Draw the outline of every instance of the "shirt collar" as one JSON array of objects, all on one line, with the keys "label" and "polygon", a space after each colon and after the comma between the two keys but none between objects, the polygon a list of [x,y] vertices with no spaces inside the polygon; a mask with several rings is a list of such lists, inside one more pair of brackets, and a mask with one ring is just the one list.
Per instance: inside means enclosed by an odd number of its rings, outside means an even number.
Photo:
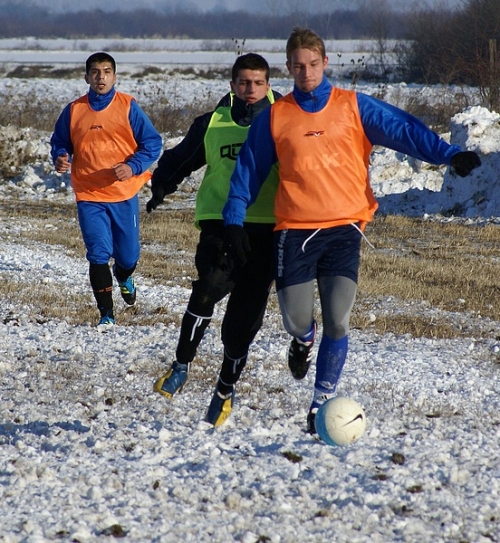
[{"label": "shirt collar", "polygon": [[116,92],[115,88],[113,87],[108,93],[104,94],[98,94],[89,87],[88,97],[89,103],[94,110],[99,111],[107,107],[110,103],[114,96]]}]

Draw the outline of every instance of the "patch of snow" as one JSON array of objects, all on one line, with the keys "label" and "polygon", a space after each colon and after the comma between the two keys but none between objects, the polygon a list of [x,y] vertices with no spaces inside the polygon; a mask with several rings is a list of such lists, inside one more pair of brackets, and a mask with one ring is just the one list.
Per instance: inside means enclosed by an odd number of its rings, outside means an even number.
[{"label": "patch of snow", "polygon": [[[285,360],[289,340],[278,314],[270,309],[251,349],[248,365],[238,385],[234,410],[226,425],[214,430],[203,420],[212,394],[202,373],[215,383],[222,357],[219,330],[223,307],[218,307],[185,391],[170,402],[152,392],[153,380],[172,362],[179,329],[160,320],[153,326],[118,326],[102,335],[89,323],[81,326],[44,318],[31,307],[19,307],[0,301],[0,467],[1,539],[7,543],[58,541],[109,541],[110,535],[126,541],[288,543],[309,541],[347,543],[500,541],[500,405],[498,324],[477,318],[474,325],[493,331],[488,339],[429,340],[351,330],[349,358],[338,391],[360,402],[368,416],[366,435],[350,447],[332,448],[305,433],[305,421],[313,389],[314,370],[300,383],[291,377]],[[475,106],[452,118],[450,140],[480,152],[483,165],[468,178],[456,178],[445,168],[431,167],[385,149],[374,152],[371,176],[383,212],[419,215],[457,209],[462,217],[497,222],[500,215],[500,129],[497,115]],[[30,226],[9,215],[0,219],[0,270],[24,284],[87,292],[87,265],[83,255],[71,255],[59,246],[17,244],[11,235]],[[39,157],[17,177],[0,183],[0,200],[22,204],[23,200],[74,201],[67,175],[55,175],[48,159],[48,136],[27,131]],[[142,277],[138,269],[138,311],[148,314],[163,306],[180,318],[186,305],[190,291],[175,285],[156,284]],[[184,205],[193,205],[193,191],[200,178],[195,176],[183,187]],[[52,97],[64,92],[74,83],[52,81]],[[385,300],[384,311],[396,313],[401,307],[397,299]],[[227,91],[227,82],[214,83],[213,93],[220,96]],[[33,89],[48,93],[50,87],[33,80]],[[138,84],[126,79],[121,87],[137,91]],[[70,94],[85,91],[83,82],[75,82]],[[192,93],[190,81],[180,94]],[[419,306],[419,313],[433,310]],[[184,85],[182,78],[171,84]]]}]

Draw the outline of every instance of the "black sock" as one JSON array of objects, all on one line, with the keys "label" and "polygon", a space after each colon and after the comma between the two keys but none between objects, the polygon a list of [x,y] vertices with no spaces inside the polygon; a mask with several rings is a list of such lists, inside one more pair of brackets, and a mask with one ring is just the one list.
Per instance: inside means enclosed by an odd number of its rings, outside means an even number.
[{"label": "black sock", "polygon": [[227,396],[233,392],[234,386],[235,385],[230,385],[223,382],[219,379],[216,387],[218,392],[223,396]]},{"label": "black sock", "polygon": [[112,285],[112,275],[108,264],[93,264],[91,263],[89,267],[89,273],[90,281],[97,306],[100,312],[101,316],[108,316],[114,319],[113,312]]}]

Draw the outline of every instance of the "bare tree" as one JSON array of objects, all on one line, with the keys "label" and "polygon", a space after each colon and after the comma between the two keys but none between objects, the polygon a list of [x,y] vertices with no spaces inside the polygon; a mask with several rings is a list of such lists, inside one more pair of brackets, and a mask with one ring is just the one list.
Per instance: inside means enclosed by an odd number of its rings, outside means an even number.
[{"label": "bare tree", "polygon": [[370,20],[369,28],[370,34],[375,40],[375,47],[373,53],[373,57],[380,73],[383,75],[387,72],[389,63],[388,55],[389,51],[388,42],[393,14],[392,10],[389,4],[388,0],[379,0],[375,3],[369,1],[365,2],[362,8],[367,14]]},{"label": "bare tree", "polygon": [[497,54],[494,49],[492,40],[500,41],[500,11],[498,7],[498,0],[464,0],[462,7],[453,12],[439,10],[423,11],[413,15],[410,37],[411,43],[406,52],[405,65],[411,81],[421,81],[429,83],[454,83],[479,86],[490,106],[497,101],[499,80]]}]

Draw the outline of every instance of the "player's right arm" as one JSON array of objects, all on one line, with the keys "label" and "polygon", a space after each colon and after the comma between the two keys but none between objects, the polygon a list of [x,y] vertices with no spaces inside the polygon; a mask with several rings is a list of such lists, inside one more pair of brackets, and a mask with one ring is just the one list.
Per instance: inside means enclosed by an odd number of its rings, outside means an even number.
[{"label": "player's right arm", "polygon": [[58,119],[55,125],[54,131],[51,137],[50,143],[51,147],[51,155],[55,168],[58,173],[64,173],[70,168],[70,157],[73,153],[73,146],[71,141],[70,128],[70,118],[71,104],[68,104],[63,110]]},{"label": "player's right arm", "polygon": [[257,199],[260,189],[270,173],[272,167],[277,161],[276,150],[270,127],[270,107],[259,114],[250,127],[247,138],[238,154],[235,168],[231,177],[228,199],[223,210],[223,216],[226,225],[243,225],[247,208]]},{"label": "player's right arm", "polygon": [[157,167],[153,172],[151,182],[152,198],[147,202],[146,209],[148,213],[157,208],[163,201],[165,196],[173,193],[177,190],[178,186],[186,177],[206,164],[206,159],[204,139],[213,111],[196,118],[193,122],[184,138],[175,147],[165,150],[159,160]]}]

